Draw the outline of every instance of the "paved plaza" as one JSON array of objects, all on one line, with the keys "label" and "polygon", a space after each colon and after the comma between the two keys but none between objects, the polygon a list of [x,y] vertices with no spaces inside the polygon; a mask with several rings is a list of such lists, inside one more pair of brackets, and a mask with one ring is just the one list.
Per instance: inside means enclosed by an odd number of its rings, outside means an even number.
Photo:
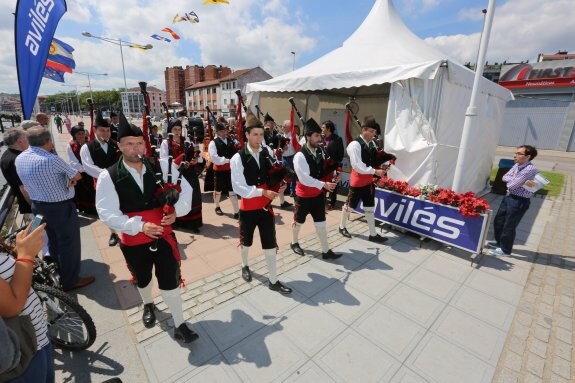
[{"label": "paved plaza", "polygon": [[[282,296],[267,289],[265,259],[255,250],[251,262],[255,277],[249,285],[241,279],[236,238],[216,237],[235,223],[230,216],[215,224],[206,219],[206,231],[213,234],[209,241],[224,241],[225,251],[200,247],[201,235],[186,241],[191,235],[178,232],[184,251],[183,269],[198,267],[203,262],[211,265],[210,273],[184,274],[188,282],[182,293],[186,318],[201,339],[186,346],[172,339],[173,325],[165,304],[157,297],[160,324],[146,330],[141,323],[141,304],[123,269],[119,249],[106,249],[107,233],[92,219],[82,219],[83,273],[97,275],[97,282],[75,294],[96,322],[98,337],[90,350],[73,353],[56,349],[57,382],[101,382],[116,376],[127,382],[439,382],[567,382],[572,378],[573,312],[575,261],[569,251],[575,243],[573,228],[573,177],[568,174],[562,196],[554,198],[535,198],[519,229],[513,256],[501,259],[483,256],[477,264],[471,265],[468,253],[382,226],[379,230],[391,239],[383,246],[366,241],[367,225],[358,215],[348,226],[355,238],[348,240],[337,233],[338,211],[328,212],[330,245],[344,256],[335,261],[323,261],[311,221],[304,224],[310,229],[300,242],[307,254],[304,258],[294,254],[287,245],[292,212],[278,211],[282,223],[278,267],[279,278],[295,290],[290,296]],[[502,196],[489,195],[488,199],[495,211]],[[58,152],[62,154],[66,137],[61,136]],[[225,261],[208,263],[211,257],[222,257]],[[204,204],[205,213],[213,209],[210,203]]]}]

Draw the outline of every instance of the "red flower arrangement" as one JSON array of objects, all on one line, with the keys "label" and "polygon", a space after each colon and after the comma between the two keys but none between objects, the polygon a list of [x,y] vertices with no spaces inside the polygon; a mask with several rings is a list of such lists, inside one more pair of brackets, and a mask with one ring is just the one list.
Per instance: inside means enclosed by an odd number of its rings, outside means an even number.
[{"label": "red flower arrangement", "polygon": [[450,189],[442,188],[438,188],[427,193],[423,193],[422,190],[416,187],[412,188],[404,181],[395,181],[387,177],[382,177],[377,183],[378,187],[404,195],[410,196],[415,198],[426,199],[433,202],[449,206],[458,207],[461,214],[468,217],[477,217],[481,214],[485,213],[490,207],[488,203],[485,199],[479,198],[472,192],[467,192],[459,194]]}]

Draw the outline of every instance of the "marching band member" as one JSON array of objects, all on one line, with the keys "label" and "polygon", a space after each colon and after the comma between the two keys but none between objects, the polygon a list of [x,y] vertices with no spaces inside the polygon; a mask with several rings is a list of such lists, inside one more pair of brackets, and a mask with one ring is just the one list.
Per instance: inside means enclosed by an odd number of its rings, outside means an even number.
[{"label": "marching band member", "polygon": [[236,194],[232,187],[231,173],[230,166],[230,161],[232,157],[237,151],[233,140],[228,139],[228,131],[224,124],[216,123],[216,133],[217,137],[209,143],[208,150],[213,166],[215,178],[214,189],[214,201],[216,206],[215,211],[217,215],[221,216],[224,214],[220,207],[220,201],[222,193],[227,193],[232,204],[235,219],[239,219],[239,206]]},{"label": "marching band member", "polygon": [[[294,224],[292,228],[292,236],[291,249],[297,254],[304,256],[305,254],[298,242],[298,235],[307,215],[311,214],[315,224],[316,232],[320,241],[323,259],[338,259],[342,254],[336,254],[329,248],[326,225],[325,195],[323,190],[333,192],[339,180],[331,180],[332,175],[326,171],[323,153],[319,146],[322,139],[320,125],[311,117],[306,123],[305,129],[306,143],[294,157],[293,163],[297,177],[295,202],[296,206],[294,217]],[[329,177],[329,181],[324,180]]]},{"label": "marching band member", "polygon": [[270,206],[272,200],[276,198],[278,193],[268,189],[270,178],[269,172],[272,167],[272,160],[269,153],[262,145],[264,138],[264,129],[262,124],[249,109],[246,115],[246,131],[247,143],[241,150],[232,157],[231,164],[233,189],[241,198],[241,204],[239,218],[241,248],[240,252],[242,260],[242,278],[248,282],[252,279],[251,272],[249,268],[248,259],[249,250],[253,242],[254,231],[258,226],[262,247],[264,251],[269,274],[269,280],[268,285],[269,289],[285,295],[291,293],[292,289],[284,285],[277,279],[276,270],[276,248],[277,248],[274,213]]}]

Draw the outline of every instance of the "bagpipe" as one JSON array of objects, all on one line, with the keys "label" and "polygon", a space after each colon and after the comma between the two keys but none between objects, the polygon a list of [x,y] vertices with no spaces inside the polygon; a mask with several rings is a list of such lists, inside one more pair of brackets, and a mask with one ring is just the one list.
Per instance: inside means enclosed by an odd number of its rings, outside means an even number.
[{"label": "bagpipe", "polygon": [[156,147],[151,145],[149,127],[151,125],[150,108],[150,100],[149,95],[147,91],[147,82],[141,81],[139,85],[144,101],[143,120],[142,127],[142,131],[145,144],[146,152],[145,157],[149,159],[153,169],[156,171],[159,169],[159,157],[158,152]]},{"label": "bagpipe", "polygon": [[[164,217],[175,212],[175,204],[178,202],[181,191],[182,172],[180,172],[175,184],[172,181],[172,169],[173,157],[169,155],[168,159],[167,178],[165,184],[163,180],[163,176],[161,171],[157,173],[152,172],[155,180],[156,190],[154,196],[162,207],[162,212]],[[147,168],[152,169],[152,168],[147,159],[143,156],[139,156],[145,169]],[[153,252],[157,251],[159,238],[148,248]]]},{"label": "bagpipe", "polygon": [[[378,137],[374,141],[376,148],[375,158],[373,168],[379,169],[385,164],[394,165],[397,158],[394,154],[388,153],[385,152],[383,146],[383,136],[379,130],[378,132]],[[357,104],[353,101],[351,101],[345,104],[346,110],[350,113],[354,120],[360,128],[362,128],[362,124],[359,120],[356,113],[358,109]],[[354,109],[353,105],[356,106]]]}]

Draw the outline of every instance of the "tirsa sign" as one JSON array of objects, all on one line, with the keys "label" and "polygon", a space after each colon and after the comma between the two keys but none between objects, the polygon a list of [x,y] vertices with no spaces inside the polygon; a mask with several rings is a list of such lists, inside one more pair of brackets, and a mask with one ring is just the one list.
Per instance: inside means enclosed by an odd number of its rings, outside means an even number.
[{"label": "tirsa sign", "polygon": [[549,87],[556,87],[575,86],[575,60],[556,60],[552,61],[547,61],[529,64],[504,65],[501,70],[499,84],[507,88],[526,88]]}]

